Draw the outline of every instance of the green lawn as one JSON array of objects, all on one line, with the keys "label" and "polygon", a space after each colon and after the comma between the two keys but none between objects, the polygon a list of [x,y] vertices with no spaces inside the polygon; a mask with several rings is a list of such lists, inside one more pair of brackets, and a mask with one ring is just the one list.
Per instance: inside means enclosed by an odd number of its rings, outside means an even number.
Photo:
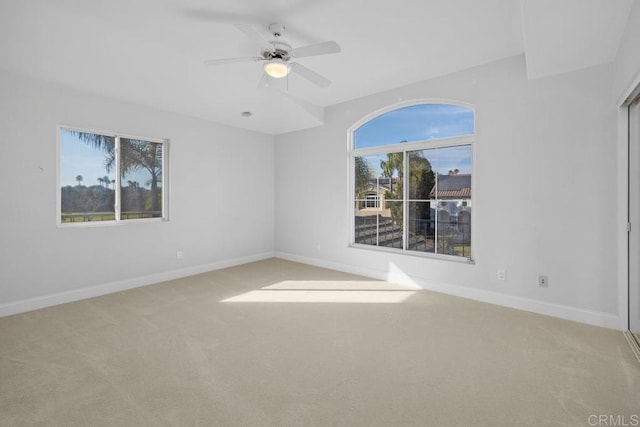
[{"label": "green lawn", "polygon": [[[112,212],[88,212],[86,213],[66,213],[62,214],[61,219],[62,223],[94,222],[107,221],[115,221],[115,214]],[[153,216],[151,212],[130,212],[130,213],[121,213],[121,219],[129,219],[152,218]]]}]

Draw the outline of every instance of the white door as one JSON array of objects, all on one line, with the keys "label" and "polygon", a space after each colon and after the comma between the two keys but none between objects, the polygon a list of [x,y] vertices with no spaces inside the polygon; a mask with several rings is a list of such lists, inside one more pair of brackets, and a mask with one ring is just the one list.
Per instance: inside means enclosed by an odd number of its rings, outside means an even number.
[{"label": "white door", "polygon": [[629,221],[631,224],[631,231],[629,235],[629,329],[640,344],[640,96],[629,107]]}]

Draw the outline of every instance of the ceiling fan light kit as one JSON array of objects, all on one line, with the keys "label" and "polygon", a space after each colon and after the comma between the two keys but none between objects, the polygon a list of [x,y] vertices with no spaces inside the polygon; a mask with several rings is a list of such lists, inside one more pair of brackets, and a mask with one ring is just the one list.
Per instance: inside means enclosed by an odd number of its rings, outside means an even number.
[{"label": "ceiling fan light kit", "polygon": [[261,48],[260,56],[256,57],[234,58],[217,59],[205,61],[205,65],[218,65],[239,62],[264,62],[263,69],[268,76],[277,79],[285,77],[292,71],[312,83],[320,87],[327,87],[331,82],[327,79],[299,63],[291,62],[291,59],[337,53],[341,51],[340,47],[334,40],[301,47],[293,49],[291,45],[280,40],[286,28],[281,24],[275,23],[268,26],[273,38],[272,42],[267,40],[254,28],[248,24],[235,24],[236,28],[250,38],[257,42]]},{"label": "ceiling fan light kit", "polygon": [[288,64],[281,59],[276,58],[268,61],[264,65],[264,69],[267,74],[271,77],[276,78],[282,78],[288,75],[290,70]]}]

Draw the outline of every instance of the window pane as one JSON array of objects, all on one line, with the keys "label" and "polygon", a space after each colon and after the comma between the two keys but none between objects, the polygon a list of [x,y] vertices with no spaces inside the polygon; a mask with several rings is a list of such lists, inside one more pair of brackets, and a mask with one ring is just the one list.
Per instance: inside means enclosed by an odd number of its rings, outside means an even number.
[{"label": "window pane", "polygon": [[409,192],[410,196],[409,211],[408,250],[414,250],[460,256],[471,256],[471,174],[472,158],[470,145],[465,145],[408,152],[409,166]]},{"label": "window pane", "polygon": [[431,190],[430,197],[432,206],[436,207],[436,227],[437,239],[436,252],[450,255],[463,256],[470,256],[471,240],[471,181],[472,151],[470,145],[451,147],[435,149],[435,156],[432,162],[436,171],[436,177],[435,190]]},{"label": "window pane", "polygon": [[437,139],[466,135],[472,135],[474,131],[474,115],[472,110],[464,107],[446,104],[420,104],[394,110],[381,115],[360,126],[354,133],[354,148],[358,149],[407,142]]},{"label": "window pane", "polygon": [[441,201],[436,217],[438,226],[438,253],[467,257],[471,255],[471,209],[469,200],[461,199],[453,200]]},{"label": "window pane", "polygon": [[425,201],[430,199],[429,195],[432,191],[434,187],[436,178],[436,174],[433,169],[431,161],[435,161],[436,149],[411,151],[407,154],[409,165],[409,200],[418,200]]},{"label": "window pane", "polygon": [[378,220],[379,216],[374,214],[372,215],[363,215],[365,214],[358,215],[358,213],[363,211],[362,206],[362,202],[356,201],[355,210],[356,214],[355,219],[354,242],[360,244],[373,245],[377,245]]},{"label": "window pane", "polygon": [[428,149],[430,150],[411,151],[407,153],[409,178],[409,187],[408,238],[408,245],[407,249],[424,252],[435,252],[435,223],[436,219],[430,201],[435,186],[436,176],[431,162],[435,162],[436,149]]},{"label": "window pane", "polygon": [[381,215],[380,220],[378,238],[378,246],[398,248],[403,249],[403,201],[387,201],[385,215]]},{"label": "window pane", "polygon": [[385,188],[384,181],[380,176],[380,156],[367,156],[354,158],[355,186],[354,190],[355,198],[355,229],[354,231],[355,243],[371,245],[377,245],[378,229],[379,218],[382,212],[382,208],[380,200],[384,193]]},{"label": "window pane", "polygon": [[115,219],[114,201],[115,169],[115,138],[104,135],[66,130],[62,130],[60,151],[61,163],[61,219],[62,223],[96,221],[111,221]]},{"label": "window pane", "polygon": [[121,138],[120,143],[120,161],[122,174],[121,185],[121,219],[129,219],[162,217],[162,160],[163,152],[161,143]]},{"label": "window pane", "polygon": [[354,157],[355,228],[354,233],[354,243],[385,246],[402,248],[402,212],[403,186],[402,182],[403,166],[403,153],[390,153],[379,155]]},{"label": "window pane", "polygon": [[435,213],[431,207],[429,202],[421,202],[411,201],[409,204],[408,241],[408,245],[407,249],[415,251],[434,253],[435,251],[436,232],[435,227],[436,222]]}]

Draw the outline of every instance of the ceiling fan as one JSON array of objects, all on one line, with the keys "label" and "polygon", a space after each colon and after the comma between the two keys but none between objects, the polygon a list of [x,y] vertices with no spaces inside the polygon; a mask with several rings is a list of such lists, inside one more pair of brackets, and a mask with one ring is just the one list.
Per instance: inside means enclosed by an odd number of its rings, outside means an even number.
[{"label": "ceiling fan", "polygon": [[331,81],[303,65],[296,62],[291,62],[292,59],[336,53],[341,51],[340,47],[334,40],[295,48],[280,39],[285,30],[284,24],[272,23],[268,28],[273,37],[273,41],[268,41],[252,26],[248,24],[234,24],[237,29],[258,43],[261,49],[260,56],[205,60],[206,65],[218,65],[241,62],[263,62],[264,71],[268,77],[277,78],[282,78],[293,72],[297,74],[320,87],[326,87],[330,85]]}]

